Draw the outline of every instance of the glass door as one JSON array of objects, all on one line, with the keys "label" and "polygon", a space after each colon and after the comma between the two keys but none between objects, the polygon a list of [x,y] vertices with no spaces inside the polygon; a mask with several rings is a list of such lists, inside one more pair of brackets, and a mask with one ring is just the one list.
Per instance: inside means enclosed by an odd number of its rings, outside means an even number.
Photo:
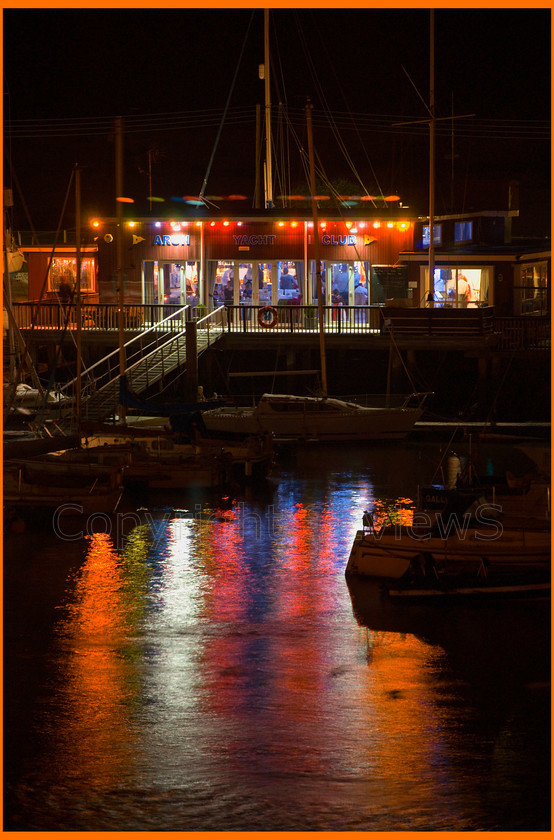
[{"label": "glass door", "polygon": [[274,290],[275,286],[272,275],[273,269],[272,264],[268,263],[255,263],[254,271],[258,282],[254,284],[253,303],[257,303],[261,306],[267,305],[271,305],[275,303],[274,294]]}]

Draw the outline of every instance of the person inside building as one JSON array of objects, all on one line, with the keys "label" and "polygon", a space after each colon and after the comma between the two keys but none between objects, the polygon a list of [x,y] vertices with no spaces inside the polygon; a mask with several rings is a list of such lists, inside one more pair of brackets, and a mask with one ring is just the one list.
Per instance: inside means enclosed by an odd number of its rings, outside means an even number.
[{"label": "person inside building", "polygon": [[234,283],[234,272],[233,268],[227,268],[222,275],[222,288],[224,301],[226,305],[232,305],[234,298],[234,291],[233,287]]},{"label": "person inside building", "polygon": [[252,300],[252,278],[246,278],[243,284],[242,291],[242,298],[246,300]]},{"label": "person inside building", "polygon": [[[358,271],[358,274],[357,284],[354,289],[354,303],[356,307],[367,306],[368,302],[368,292],[366,286],[362,282]],[[355,317],[356,323],[366,323],[367,319],[367,310],[355,309],[356,319]]]},{"label": "person inside building", "polygon": [[280,278],[279,283],[279,288],[283,290],[287,290],[297,288],[296,282],[292,275],[290,275],[288,271],[288,267],[285,265],[282,269]]},{"label": "person inside building", "polygon": [[471,286],[467,278],[464,274],[460,274],[458,278],[458,306],[461,307],[466,308],[469,302],[472,298],[472,291]]}]

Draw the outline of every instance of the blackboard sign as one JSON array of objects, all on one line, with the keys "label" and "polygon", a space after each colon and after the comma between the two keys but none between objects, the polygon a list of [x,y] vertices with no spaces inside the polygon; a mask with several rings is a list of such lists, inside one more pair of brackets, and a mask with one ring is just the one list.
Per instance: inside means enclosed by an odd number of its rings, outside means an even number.
[{"label": "blackboard sign", "polygon": [[373,265],[371,268],[371,304],[385,303],[387,299],[396,298],[408,298],[408,266],[401,266]]}]

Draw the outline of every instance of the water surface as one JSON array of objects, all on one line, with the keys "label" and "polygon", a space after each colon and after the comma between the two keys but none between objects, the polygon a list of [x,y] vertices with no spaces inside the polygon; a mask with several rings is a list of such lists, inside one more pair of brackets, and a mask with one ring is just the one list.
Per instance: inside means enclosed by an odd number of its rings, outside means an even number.
[{"label": "water surface", "polygon": [[549,723],[550,713],[549,602],[493,607],[395,605],[383,600],[374,583],[345,583],[344,568],[362,510],[375,501],[414,496],[417,483],[429,480],[437,462],[438,446],[411,442],[402,445],[309,447],[285,455],[265,485],[213,495],[179,493],[128,501],[118,516],[62,525],[63,539],[47,526],[29,527],[23,535],[6,534],[4,550],[5,640],[5,829],[39,831],[79,830],[488,831],[549,830]]}]

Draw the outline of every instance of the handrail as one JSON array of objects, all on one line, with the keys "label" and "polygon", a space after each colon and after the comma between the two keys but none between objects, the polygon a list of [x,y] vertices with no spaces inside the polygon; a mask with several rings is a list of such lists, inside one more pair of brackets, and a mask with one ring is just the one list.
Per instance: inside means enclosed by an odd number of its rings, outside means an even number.
[{"label": "handrail", "polygon": [[[143,340],[144,336],[157,330],[158,324],[126,342],[126,348],[135,342],[139,341],[139,346],[130,357],[127,353],[125,371],[128,376],[128,384],[131,388],[133,384],[133,374],[145,375],[148,382],[149,373],[153,366],[161,366],[163,370],[166,359],[175,353],[175,347],[179,355],[182,338],[186,333],[186,329],[162,338],[157,333],[154,341],[144,344]],[[119,350],[115,350],[88,368],[81,376],[89,379],[83,387],[82,395],[85,399],[93,393],[100,393],[118,380],[120,374],[119,367]],[[217,328],[217,336],[222,332],[225,307],[222,306],[195,322],[197,329],[199,324],[204,331],[207,341],[201,349],[203,350],[211,344],[210,326]],[[100,364],[109,365],[96,379],[89,373]],[[188,304],[164,320],[165,321],[175,318],[188,308]],[[69,390],[75,383],[75,378],[64,387]],[[115,365],[110,365],[110,359],[116,361]]]},{"label": "handrail", "polygon": [[[91,386],[93,391],[98,391],[107,386],[113,379],[110,360],[116,358],[118,363],[115,367],[119,368],[119,347],[81,372],[81,380],[83,388],[83,397],[87,396],[87,385]],[[190,308],[187,304],[149,328],[130,339],[124,345],[125,349],[137,341],[141,343],[139,348],[131,358],[140,353],[140,358],[147,358],[143,356],[144,347],[142,343],[145,336],[158,330],[159,326],[175,318]],[[157,335],[152,343],[155,348],[147,353],[147,357],[153,352],[171,341],[175,336],[170,333],[169,340],[164,332],[165,342],[159,343],[161,336]],[[91,373],[94,369],[107,363],[109,369],[95,380]],[[58,389],[63,393],[74,389],[78,377],[76,377]],[[98,382],[104,379],[106,375],[110,378],[98,388]],[[126,352],[126,370],[133,366],[128,364],[129,358]],[[181,330],[177,335],[181,336],[185,330]],[[89,380],[85,385],[84,379]]]},{"label": "handrail", "polygon": [[[131,364],[127,364],[125,373],[130,374],[129,379],[129,385],[132,385],[132,373],[136,371],[140,364],[143,369],[139,372],[146,375],[147,379],[150,368],[149,364],[153,358],[158,366],[160,363],[163,367],[166,356],[174,353],[174,345],[177,344],[177,352],[179,352],[180,342],[183,335],[187,331],[183,331],[173,335],[167,341],[151,350],[145,356],[142,352],[138,359]],[[210,343],[210,321],[214,320],[215,315],[218,320],[222,320],[225,307],[222,306],[195,322],[198,331],[198,325],[202,322],[206,322],[206,332],[207,342],[202,348],[203,351]],[[161,359],[159,355],[160,349],[162,352]],[[223,328],[222,324],[219,333],[220,334]]]},{"label": "handrail", "polygon": [[218,336],[224,328],[224,321],[226,314],[226,307],[222,305],[196,321],[196,325],[197,329],[206,329],[207,343],[206,347],[211,345],[210,336],[210,330],[211,322],[214,322],[213,325],[219,328]]}]

